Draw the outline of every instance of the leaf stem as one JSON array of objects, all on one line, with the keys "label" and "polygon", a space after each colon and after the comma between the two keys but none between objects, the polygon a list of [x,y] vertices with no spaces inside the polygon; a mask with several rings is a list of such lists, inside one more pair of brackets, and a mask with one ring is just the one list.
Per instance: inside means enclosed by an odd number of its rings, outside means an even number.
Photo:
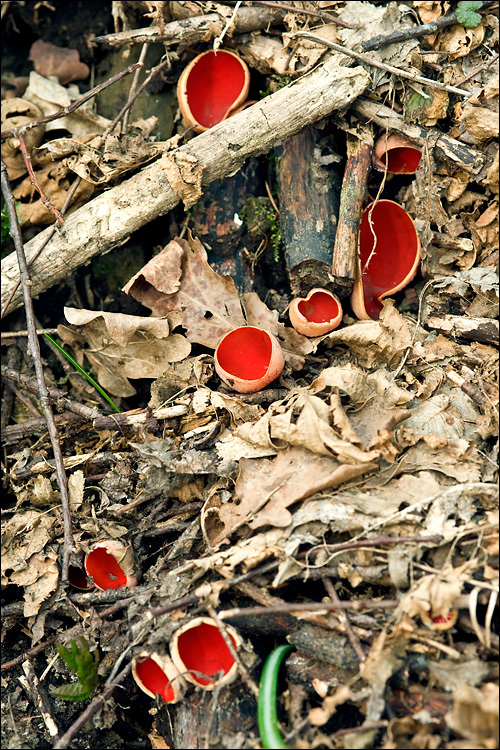
[{"label": "leaf stem", "polygon": [[277,689],[279,668],[285,656],[294,648],[290,645],[284,644],[274,649],[268,656],[263,666],[260,681],[258,700],[258,725],[262,746],[266,749],[287,749],[279,729],[277,713]]}]

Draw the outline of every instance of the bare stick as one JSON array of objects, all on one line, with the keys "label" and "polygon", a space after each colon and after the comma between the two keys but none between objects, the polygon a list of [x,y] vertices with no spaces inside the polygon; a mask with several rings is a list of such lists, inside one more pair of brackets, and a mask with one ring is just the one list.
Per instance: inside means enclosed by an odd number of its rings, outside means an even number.
[{"label": "bare stick", "polygon": [[231,619],[237,617],[252,617],[256,615],[275,613],[282,613],[305,612],[323,611],[330,612],[337,610],[347,610],[351,609],[357,611],[375,609],[389,609],[396,608],[399,603],[396,599],[382,599],[380,600],[365,600],[341,601],[335,605],[321,602],[288,603],[281,605],[262,607],[256,607],[236,608],[220,611],[219,616],[220,619]]},{"label": "bare stick", "polygon": [[[366,661],[366,656],[359,640],[353,629],[346,612],[339,612],[338,616],[341,623],[344,627],[353,648],[357,655],[360,662]],[[341,601],[333,584],[329,578],[323,576],[322,580],[326,590],[331,600],[335,604],[339,604]]]},{"label": "bare stick", "polygon": [[64,220],[60,211],[53,206],[50,200],[43,191],[34,172],[31,160],[31,158],[26,145],[24,134],[20,132],[18,135],[20,150],[23,156],[28,172],[30,180],[40,196],[41,201],[50,213],[54,215],[59,224],[63,224]]},{"label": "bare stick", "polygon": [[2,140],[11,136],[17,136],[35,127],[40,124],[51,122],[71,113],[80,107],[85,103],[110,85],[116,82],[125,76],[128,75],[139,67],[141,67],[141,63],[135,63],[111,78],[97,86],[67,106],[62,108],[54,113],[39,118],[19,127],[0,132],[0,137]]},{"label": "bare stick", "polygon": [[73,537],[67,480],[63,462],[59,438],[50,402],[47,386],[45,382],[36,328],[33,304],[31,296],[31,283],[25,255],[21,232],[15,208],[15,202],[8,178],[6,166],[2,158],[1,165],[1,179],[2,191],[7,208],[10,224],[10,233],[15,245],[23,294],[27,325],[29,350],[33,359],[37,380],[40,401],[47,423],[55,460],[57,477],[61,500],[64,530],[63,560],[62,567],[62,581],[66,582],[68,578],[69,559],[74,550],[74,541]]},{"label": "bare stick", "polygon": [[308,9],[295,7],[291,5],[278,2],[273,2],[269,0],[254,0],[255,4],[271,7],[289,12],[295,13],[301,15],[307,15],[318,18],[348,29],[355,29],[356,27],[325,11],[313,11]]},{"label": "bare stick", "polygon": [[363,141],[347,139],[347,159],[341,192],[338,225],[335,240],[332,263],[332,273],[336,290],[340,297],[346,297],[350,295],[355,280],[358,249],[358,236],[361,217],[367,194],[368,177],[371,165],[371,157],[372,147]]},{"label": "bare stick", "polygon": [[[83,418],[89,420],[102,416],[99,410],[84,405],[69,399],[65,392],[55,387],[48,387],[47,392],[48,398],[55,403],[61,408],[69,410]],[[35,380],[24,374],[2,365],[1,370],[1,376],[9,380],[22,384],[30,392],[38,396],[40,395],[39,385]]]},{"label": "bare stick", "polygon": [[[65,201],[61,210],[61,214],[63,217],[71,202],[82,179],[80,176],[77,176],[72,186],[69,191]],[[54,234],[58,225],[58,221],[56,220],[49,233],[40,246],[30,259],[28,263],[28,269],[34,261],[43,250]],[[13,296],[16,292],[20,284],[20,279],[19,279],[12,290],[2,309],[0,316],[0,320],[4,315],[6,310]]]},{"label": "bare stick", "polygon": [[[397,30],[386,36],[380,35],[361,43],[363,50],[368,51],[378,50],[391,44],[403,42],[408,39],[419,38],[436,33],[444,28],[458,23],[455,12],[451,12],[443,17],[436,19],[429,23],[405,29]],[[479,12],[487,10],[491,6],[496,4],[496,0],[492,0],[489,2],[483,2],[483,5]]]},{"label": "bare stick", "polygon": [[40,682],[30,661],[26,660],[22,665],[23,670],[26,676],[18,678],[20,683],[22,684],[29,697],[39,711],[50,735],[51,739],[59,738],[59,729],[53,717],[53,713],[50,701],[44,686]]},{"label": "bare stick", "polygon": [[317,35],[302,31],[298,31],[293,35],[302,37],[317,43],[323,44],[329,48],[353,58],[363,63],[383,70],[409,80],[420,83],[434,89],[456,94],[460,96],[470,96],[468,91],[441,83],[395,67],[372,59],[363,54],[355,52],[345,47],[329,41]]}]

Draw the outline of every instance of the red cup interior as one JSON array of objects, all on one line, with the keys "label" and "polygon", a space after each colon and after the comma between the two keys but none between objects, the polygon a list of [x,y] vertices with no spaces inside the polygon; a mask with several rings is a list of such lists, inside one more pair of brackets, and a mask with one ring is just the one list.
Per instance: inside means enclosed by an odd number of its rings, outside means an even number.
[{"label": "red cup interior", "polygon": [[245,83],[245,71],[240,61],[229,52],[220,51],[216,52],[209,52],[199,59],[189,73],[186,89],[188,103],[193,117],[200,125],[209,128],[222,121],[230,108],[240,95]]},{"label": "red cup interior", "polygon": [[[234,663],[234,659],[229,650],[217,627],[211,625],[207,623],[202,623],[197,626],[189,629],[180,634],[177,640],[177,646],[180,657],[187,670],[195,670],[192,674],[193,678],[201,685],[208,685],[221,671],[225,674],[230,670]],[[207,675],[207,679],[197,673],[197,672]],[[236,648],[234,638],[230,635],[231,639]]]},{"label": "red cup interior", "polygon": [[92,577],[95,584],[102,589],[117,589],[127,584],[127,577],[115,558],[103,547],[98,547],[87,555],[86,562],[86,569],[88,574]]},{"label": "red cup interior", "polygon": [[365,265],[374,247],[374,239],[368,218],[371,207],[366,208],[361,219],[359,244],[361,268],[364,272],[362,278],[365,307],[368,315],[374,319],[378,318],[383,306],[380,297],[402,287],[404,280],[411,280],[416,255],[419,251],[418,240],[412,219],[398,204],[382,200],[377,203],[371,213],[371,220],[377,240],[375,250],[366,269]]},{"label": "red cup interior", "polygon": [[298,305],[298,309],[302,316],[310,322],[319,323],[328,322],[333,319],[338,315],[339,310],[337,302],[330,295],[325,292],[314,292],[309,299],[300,301]]},{"label": "red cup interior", "polygon": [[136,673],[143,685],[153,693],[161,695],[166,702],[172,702],[176,696],[167,676],[156,662],[152,658],[148,657],[143,660],[138,659],[136,665]]},{"label": "red cup interior", "polygon": [[408,174],[413,173],[418,169],[421,158],[421,152],[417,149],[405,147],[394,148],[381,155],[381,162],[385,165],[387,159],[387,168],[389,172],[395,173]]},{"label": "red cup interior", "polygon": [[272,351],[272,342],[268,333],[257,328],[251,327],[241,327],[227,334],[217,348],[217,359],[219,364],[225,372],[232,376],[247,380],[256,380],[265,376],[269,367]]}]

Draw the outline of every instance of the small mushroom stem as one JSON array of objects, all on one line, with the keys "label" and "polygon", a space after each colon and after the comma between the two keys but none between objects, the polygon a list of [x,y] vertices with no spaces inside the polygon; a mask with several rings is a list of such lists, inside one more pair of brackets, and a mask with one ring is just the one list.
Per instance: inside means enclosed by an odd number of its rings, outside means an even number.
[{"label": "small mushroom stem", "polygon": [[345,169],[341,192],[338,224],[333,253],[332,264],[332,274],[334,281],[335,291],[341,299],[350,296],[356,276],[359,228],[362,213],[367,196],[367,186],[371,163],[372,148],[370,144],[359,140],[348,139],[347,144],[348,157]]}]

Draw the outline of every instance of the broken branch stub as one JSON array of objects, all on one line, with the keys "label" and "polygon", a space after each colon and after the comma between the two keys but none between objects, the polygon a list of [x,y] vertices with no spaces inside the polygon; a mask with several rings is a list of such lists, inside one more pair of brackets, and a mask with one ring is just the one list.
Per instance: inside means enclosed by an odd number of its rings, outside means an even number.
[{"label": "broken branch stub", "polygon": [[[268,151],[290,136],[337,110],[347,108],[370,85],[370,78],[364,69],[339,67],[339,56],[332,56],[322,65],[240,113],[220,123],[170,154],[165,154],[157,161],[129,179],[97,197],[70,215],[31,266],[32,292],[34,298],[62,280],[94,256],[125,243],[131,234],[154,219],[166,214],[184,197],[186,205],[193,205],[201,193],[201,187],[210,184],[213,180],[235,174],[248,157]],[[19,276],[16,256],[14,252],[2,262],[2,299],[4,304],[16,286]],[[25,244],[28,263],[52,229],[48,228]],[[185,188],[176,179],[176,190],[171,186],[166,171],[172,172],[172,164],[184,180]],[[5,312],[11,312],[22,305],[22,291],[19,287]],[[184,164],[188,173],[184,177]]]}]

